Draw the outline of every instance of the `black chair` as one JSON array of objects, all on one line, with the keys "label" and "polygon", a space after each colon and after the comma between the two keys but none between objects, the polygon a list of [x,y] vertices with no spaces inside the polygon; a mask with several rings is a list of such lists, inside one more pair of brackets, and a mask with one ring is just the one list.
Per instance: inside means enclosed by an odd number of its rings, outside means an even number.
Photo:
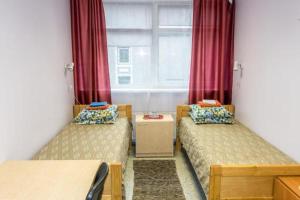
[{"label": "black chair", "polygon": [[107,176],[109,171],[109,167],[107,163],[102,163],[99,168],[96,175],[95,179],[87,195],[86,200],[97,200],[101,199],[102,194],[105,180]]}]

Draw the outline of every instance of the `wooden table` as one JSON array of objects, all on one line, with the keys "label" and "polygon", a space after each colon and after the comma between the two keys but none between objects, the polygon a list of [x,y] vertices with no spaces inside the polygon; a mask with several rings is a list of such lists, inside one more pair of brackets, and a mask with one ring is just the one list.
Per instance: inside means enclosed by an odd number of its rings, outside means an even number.
[{"label": "wooden table", "polygon": [[174,125],[174,120],[172,116],[167,114],[163,115],[163,119],[144,119],[144,115],[136,115],[136,157],[169,157],[174,155],[173,145]]},{"label": "wooden table", "polygon": [[3,200],[84,200],[94,179],[95,175],[100,164],[100,161],[82,161],[76,160],[78,161],[7,161],[0,165],[0,199]]}]

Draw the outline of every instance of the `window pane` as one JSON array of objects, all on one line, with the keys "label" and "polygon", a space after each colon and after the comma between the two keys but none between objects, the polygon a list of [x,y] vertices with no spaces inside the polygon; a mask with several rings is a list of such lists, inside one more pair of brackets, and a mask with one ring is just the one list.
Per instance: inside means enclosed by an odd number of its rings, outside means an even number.
[{"label": "window pane", "polygon": [[106,25],[108,29],[113,28],[118,28],[137,29],[135,28],[144,29],[151,29],[152,27],[152,10],[151,4],[144,4],[122,3],[106,3],[105,6],[106,21]]},{"label": "window pane", "polygon": [[183,87],[187,86],[188,82],[189,74],[191,50],[191,38],[189,33],[178,33],[176,34],[164,34],[159,37],[159,80],[161,84],[174,86]]},{"label": "window pane", "polygon": [[152,78],[156,74],[153,74],[153,69],[151,60],[152,56],[151,52],[152,48],[149,46],[137,46],[132,48],[133,62],[133,81],[134,85],[131,87],[136,88],[149,88],[152,86],[153,82]]},{"label": "window pane", "polygon": [[191,26],[192,17],[191,12],[192,14],[192,7],[187,5],[185,6],[163,6],[159,7],[159,26]]},{"label": "window pane", "polygon": [[126,85],[130,84],[131,80],[131,77],[129,76],[119,76],[118,79],[118,84],[122,85]]},{"label": "window pane", "polygon": [[130,64],[130,47],[119,47],[118,50],[118,63],[121,64]]}]

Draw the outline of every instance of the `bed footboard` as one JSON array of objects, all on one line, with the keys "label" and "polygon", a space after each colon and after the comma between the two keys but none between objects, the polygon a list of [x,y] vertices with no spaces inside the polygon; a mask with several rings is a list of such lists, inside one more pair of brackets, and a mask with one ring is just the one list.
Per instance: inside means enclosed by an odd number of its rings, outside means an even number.
[{"label": "bed footboard", "polygon": [[279,176],[300,176],[300,165],[212,165],[210,171],[209,200],[270,200],[274,199],[274,183],[275,179]]},{"label": "bed footboard", "polygon": [[109,165],[109,173],[105,181],[102,197],[102,200],[121,200],[122,198],[122,167],[121,163],[113,163]]}]

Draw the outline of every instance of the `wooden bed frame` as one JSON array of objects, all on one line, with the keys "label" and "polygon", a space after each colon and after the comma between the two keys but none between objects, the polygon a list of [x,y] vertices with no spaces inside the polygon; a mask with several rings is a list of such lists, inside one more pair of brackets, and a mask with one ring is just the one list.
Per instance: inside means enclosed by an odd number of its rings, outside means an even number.
[{"label": "wooden bed frame", "polygon": [[[122,167],[121,163],[110,163],[109,166],[110,168],[109,173],[105,181],[104,189],[103,191],[102,200],[121,200],[122,198]],[[127,117],[130,123],[132,122],[132,106],[123,104],[122,105],[118,105],[118,109],[119,117]],[[86,108],[89,105],[74,105],[73,108],[73,115],[74,117],[78,115],[82,109]],[[131,145],[131,141],[130,139],[129,147],[128,151],[130,151]]]},{"label": "wooden bed frame", "polygon": [[[210,169],[210,182],[209,189],[208,200],[270,200],[274,199],[274,185],[275,179],[279,176],[300,176],[300,165],[294,164],[296,165],[212,165]],[[177,108],[177,120],[176,118],[177,127],[179,127],[181,118],[188,116],[188,112],[190,111],[190,107],[187,105],[178,105]],[[234,105],[225,105],[224,107],[231,112],[234,113],[235,109]],[[180,140],[177,135],[176,145],[176,149],[180,151],[181,145]]]}]

